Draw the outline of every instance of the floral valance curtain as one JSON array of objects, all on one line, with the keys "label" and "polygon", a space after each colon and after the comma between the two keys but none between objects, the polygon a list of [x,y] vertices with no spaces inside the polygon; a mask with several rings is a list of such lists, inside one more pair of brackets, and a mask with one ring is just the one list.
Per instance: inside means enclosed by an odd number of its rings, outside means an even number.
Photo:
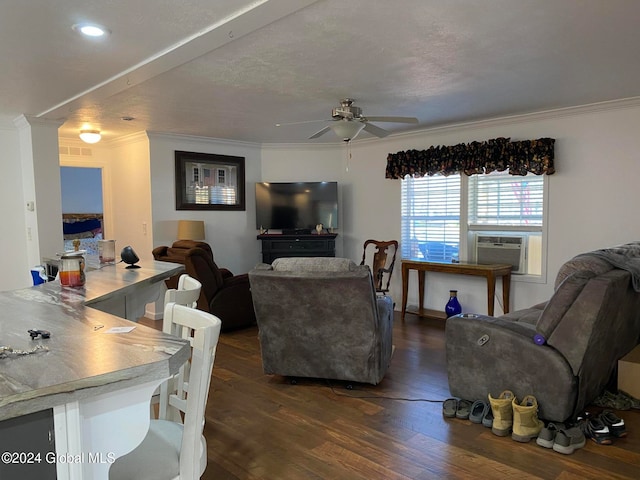
[{"label": "floral valance curtain", "polygon": [[402,179],[408,174],[415,177],[438,174],[447,175],[458,173],[469,175],[508,170],[510,174],[523,176],[530,172],[538,175],[554,173],[554,148],[555,138],[541,138],[536,140],[518,141],[511,142],[509,138],[497,138],[481,142],[475,142],[450,146],[432,146],[425,150],[409,150],[389,154],[387,159],[386,178],[395,179]]}]

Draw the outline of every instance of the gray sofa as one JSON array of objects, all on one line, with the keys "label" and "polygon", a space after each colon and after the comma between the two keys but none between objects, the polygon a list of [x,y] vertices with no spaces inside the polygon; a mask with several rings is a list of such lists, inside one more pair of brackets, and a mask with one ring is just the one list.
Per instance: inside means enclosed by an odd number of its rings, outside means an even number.
[{"label": "gray sofa", "polygon": [[539,400],[539,417],[552,421],[564,421],[573,417],[600,394],[614,377],[618,360],[640,342],[640,294],[635,290],[640,288],[640,243],[631,244],[595,251],[575,257],[564,264],[557,275],[554,294],[548,302],[499,317],[461,315],[449,318],[446,323],[446,341],[447,369],[450,391],[453,396],[472,400],[487,399],[487,394],[497,397],[504,389],[512,390],[519,399],[531,393]]},{"label": "gray sofa", "polygon": [[391,297],[376,295],[370,270],[367,266],[358,266],[348,259],[327,257],[321,258],[277,258],[271,265],[261,264],[249,272],[249,277],[258,327],[264,373],[295,377],[308,377],[378,384],[382,379],[391,361],[392,341],[393,304]]}]

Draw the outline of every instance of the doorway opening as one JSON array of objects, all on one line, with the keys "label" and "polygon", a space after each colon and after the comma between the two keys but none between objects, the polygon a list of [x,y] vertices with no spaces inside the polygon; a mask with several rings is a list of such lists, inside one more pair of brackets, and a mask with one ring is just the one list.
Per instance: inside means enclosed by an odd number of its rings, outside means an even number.
[{"label": "doorway opening", "polygon": [[88,167],[62,166],[60,170],[61,182],[64,251],[83,250],[87,255],[98,256],[98,241],[105,238],[104,217],[102,168]]}]

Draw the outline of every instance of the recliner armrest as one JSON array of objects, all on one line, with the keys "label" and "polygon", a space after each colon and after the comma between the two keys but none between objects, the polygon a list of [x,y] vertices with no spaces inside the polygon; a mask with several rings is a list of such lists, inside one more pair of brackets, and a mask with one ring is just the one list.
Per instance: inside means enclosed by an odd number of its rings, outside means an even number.
[{"label": "recliner armrest", "polygon": [[228,278],[232,278],[234,276],[232,272],[226,268],[219,268],[220,273],[223,279],[223,281]]},{"label": "recliner armrest", "polygon": [[155,247],[152,251],[152,254],[155,260],[161,260],[161,257],[166,257],[167,255],[168,246],[157,246],[159,247]]},{"label": "recliner armrest", "polygon": [[[477,314],[461,314],[450,318],[453,319],[457,319],[467,325],[472,325],[468,322],[480,322],[476,325],[486,327],[487,331],[491,331],[496,328],[501,330],[510,332],[515,335],[519,335],[527,338],[533,342],[533,338],[536,332],[535,326],[524,322],[518,322],[503,318]],[[452,324],[456,323],[456,320],[451,320]],[[449,324],[449,318],[447,321],[447,327]]]},{"label": "recliner armrest", "polygon": [[227,288],[232,287],[238,285],[245,285],[249,283],[249,279],[248,274],[242,274],[238,275],[224,278],[222,288]]}]

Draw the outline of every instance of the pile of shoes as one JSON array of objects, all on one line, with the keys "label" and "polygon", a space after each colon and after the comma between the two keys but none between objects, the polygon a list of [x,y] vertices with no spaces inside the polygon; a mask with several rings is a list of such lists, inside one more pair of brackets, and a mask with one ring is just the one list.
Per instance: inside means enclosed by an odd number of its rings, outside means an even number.
[{"label": "pile of shoes", "polygon": [[467,419],[476,424],[482,424],[487,427],[491,428],[493,421],[493,413],[489,404],[481,399],[473,402],[464,399],[450,398],[443,402],[443,416],[446,418],[452,418]]},{"label": "pile of shoes", "polygon": [[[545,423],[538,418],[538,404],[534,395],[527,395],[519,402],[511,390],[505,390],[496,398],[488,395],[489,402],[482,400],[471,401],[463,399],[449,398],[443,402],[443,417],[449,418],[467,419],[473,423],[481,424],[491,429],[493,434],[503,437],[510,435],[514,441],[527,442],[535,438],[538,445],[566,455],[571,454],[576,450],[585,446],[587,438],[600,445],[611,445],[616,438],[621,438],[627,435],[624,420],[620,418],[610,409],[606,409],[597,415],[591,415],[585,412],[574,421],[567,424],[555,422]],[[628,408],[640,408],[640,406],[633,406],[627,394]],[[606,400],[611,404],[613,396]],[[621,404],[617,396],[617,407]]]},{"label": "pile of shoes", "polygon": [[544,425],[542,421],[538,419],[538,404],[536,398],[532,395],[527,395],[519,402],[510,390],[505,390],[496,398],[488,395],[489,402],[482,400],[471,401],[462,399],[450,398],[443,402],[443,417],[450,418],[469,419],[472,423],[481,424],[491,429],[495,435],[504,436],[511,434],[512,439],[519,442],[528,442],[532,439],[537,437]]},{"label": "pile of shoes", "polygon": [[611,410],[605,410],[595,416],[585,413],[581,416],[571,425],[567,426],[563,424],[550,422],[540,433],[536,441],[538,445],[547,448],[553,448],[554,451],[565,454],[570,454],[585,445],[585,437],[600,445],[611,445],[615,439],[625,437],[627,433],[624,420],[620,418]]},{"label": "pile of shoes", "polygon": [[627,436],[624,420],[620,418],[611,410],[604,410],[598,415],[594,416],[587,413],[577,418],[577,424],[582,430],[586,438],[588,438],[600,445],[611,445],[616,438],[622,438]]}]

